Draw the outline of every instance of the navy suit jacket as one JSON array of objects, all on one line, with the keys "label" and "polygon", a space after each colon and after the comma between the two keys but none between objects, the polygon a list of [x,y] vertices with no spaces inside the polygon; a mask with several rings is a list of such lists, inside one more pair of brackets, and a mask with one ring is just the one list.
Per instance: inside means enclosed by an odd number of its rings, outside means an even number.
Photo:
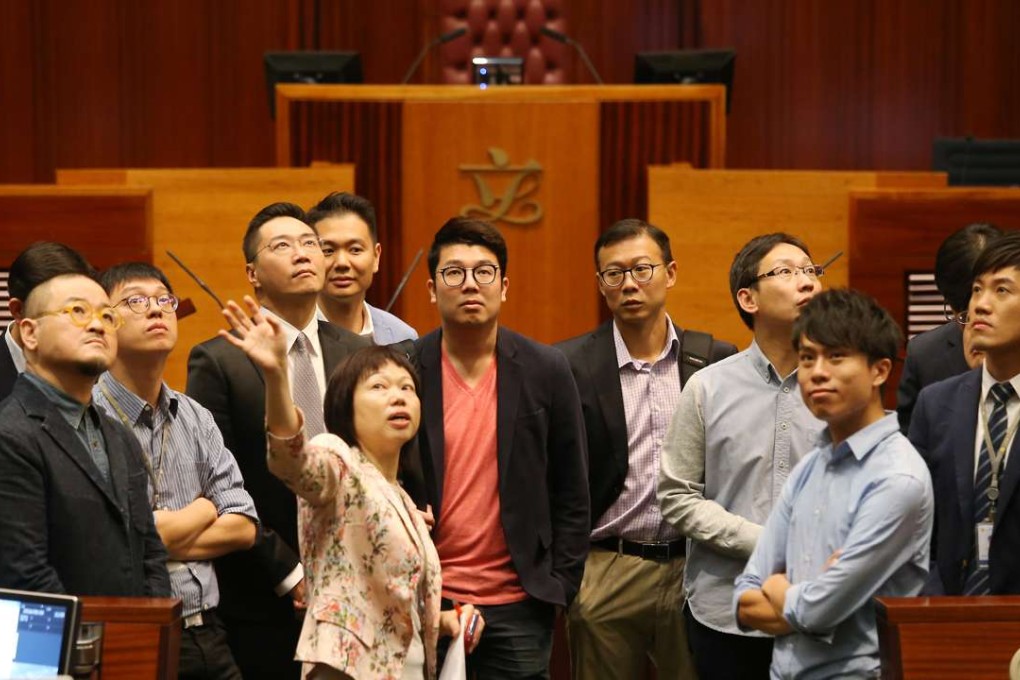
[{"label": "navy suit jacket", "polygon": [[[628,434],[619,369],[613,334],[613,323],[611,319],[588,333],[557,344],[569,361],[580,395],[587,433],[589,464],[589,486],[591,501],[591,519],[594,524],[616,500],[622,492],[629,465]],[[707,363],[713,363],[737,352],[736,346],[714,339]],[[683,329],[675,327],[678,338],[683,338]]]},{"label": "navy suit jacket", "polygon": [[[586,441],[578,395],[566,359],[560,351],[500,327],[496,347],[497,375],[497,450],[501,519],[511,558],[524,590],[535,599],[565,607],[571,602],[579,589],[588,548],[589,516],[586,463]],[[444,419],[440,329],[421,338],[415,346],[422,387],[421,401],[422,421],[418,439],[426,499],[414,499],[421,505],[424,500],[432,505],[437,527],[441,525],[445,459]]]},{"label": "navy suit jacket", "polygon": [[[286,622],[294,617],[290,599],[277,597],[273,589],[292,572],[300,561],[297,528],[297,499],[281,481],[269,472],[266,463],[265,404],[265,385],[262,373],[242,351],[219,337],[194,346],[189,357],[186,393],[211,412],[223,436],[225,445],[235,456],[246,487],[255,502],[260,521],[260,527],[255,546],[249,550],[232,553],[215,560],[221,596],[220,608],[228,617],[252,621],[275,621]],[[327,379],[339,362],[356,348],[369,345],[371,341],[320,319],[319,336]]]},{"label": "navy suit jacket", "polygon": [[909,431],[911,417],[920,391],[926,386],[966,372],[970,370],[963,353],[962,327],[953,320],[939,327],[918,335],[909,341],[903,370],[897,390],[897,412],[901,431],[905,433]]},{"label": "navy suit jacket", "polygon": [[[912,417],[909,438],[927,463],[932,476],[935,499],[935,532],[932,545],[933,567],[926,591],[930,594],[958,595],[962,593],[974,541],[975,530],[973,500],[975,465],[975,439],[978,420],[982,370],[978,368],[930,386],[921,391]],[[1020,500],[1017,493],[1020,482],[1020,437],[1016,437],[1011,446],[1007,464],[1000,478],[1000,495],[989,555],[989,582],[991,594],[1020,594]]]},{"label": "navy suit jacket", "polygon": [[0,407],[0,587],[25,590],[99,596],[170,597],[170,585],[166,565],[167,553],[156,531],[148,497],[148,479],[139,444],[133,434],[100,412],[100,421],[110,463],[110,482],[103,479],[91,456],[70,425],[43,392],[23,376],[16,380],[12,394]]}]

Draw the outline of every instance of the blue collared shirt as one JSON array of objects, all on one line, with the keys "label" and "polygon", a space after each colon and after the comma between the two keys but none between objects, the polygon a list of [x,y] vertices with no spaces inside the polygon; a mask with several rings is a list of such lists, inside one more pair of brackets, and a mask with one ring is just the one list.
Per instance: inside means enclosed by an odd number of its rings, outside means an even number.
[{"label": "blue collared shirt", "polygon": [[[933,513],[933,495],[930,477],[924,462],[900,431],[895,413],[891,413],[832,448],[827,429],[818,446],[794,469],[742,575],[737,578],[733,604],[735,612],[742,592],[760,588],[769,575],[785,572],[792,586],[787,590],[783,615],[795,632],[776,638],[771,669],[772,678],[878,677],[880,662],[873,597],[911,597],[920,592],[927,576]],[[844,552],[827,570],[825,563],[837,549]]]},{"label": "blue collared shirt", "polygon": [[[93,390],[93,401],[118,421],[126,420],[149,462],[149,500],[158,499],[159,510],[180,510],[200,496],[215,504],[219,515],[230,513],[244,515],[257,522],[256,506],[245,488],[235,458],[227,448],[211,414],[194,400],[163,385],[156,409],[131,392],[108,373],[104,373]],[[184,617],[218,605],[219,591],[212,561],[172,562],[168,563],[173,596],[181,598]],[[164,427],[168,427],[165,450],[162,445]],[[158,479],[158,488],[153,488],[153,478]]]}]

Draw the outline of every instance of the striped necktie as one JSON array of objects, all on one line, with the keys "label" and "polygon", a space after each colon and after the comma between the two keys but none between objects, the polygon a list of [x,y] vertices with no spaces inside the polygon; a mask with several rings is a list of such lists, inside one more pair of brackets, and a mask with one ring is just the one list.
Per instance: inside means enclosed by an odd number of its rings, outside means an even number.
[{"label": "striped necktie", "polygon": [[293,370],[291,386],[294,402],[303,411],[305,422],[305,437],[309,439],[326,431],[324,423],[323,410],[323,399],[321,395],[312,362],[313,358],[311,351],[310,341],[304,333],[299,333],[290,351],[293,361]]},{"label": "striped necktie", "polygon": [[[992,473],[991,453],[988,449],[988,442],[982,435],[982,440],[974,486],[974,513],[973,520],[976,525],[989,519],[992,502],[988,495]],[[995,383],[990,389],[989,393],[994,403],[987,425],[988,434],[995,452],[1002,446],[1008,427],[1008,421],[1006,404],[1015,393],[1011,383]],[[989,593],[988,569],[978,567],[976,537],[975,531],[975,543],[973,547],[971,564],[964,588],[964,595],[984,595]]]}]

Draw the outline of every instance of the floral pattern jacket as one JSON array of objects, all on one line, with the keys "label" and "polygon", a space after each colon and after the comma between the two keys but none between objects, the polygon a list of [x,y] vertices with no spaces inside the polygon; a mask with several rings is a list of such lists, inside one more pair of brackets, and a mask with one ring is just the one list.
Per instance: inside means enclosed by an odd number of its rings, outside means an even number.
[{"label": "floral pattern jacket", "polygon": [[300,548],[305,571],[307,610],[295,657],[305,664],[306,673],[314,663],[324,663],[357,679],[400,679],[412,635],[412,607],[419,606],[419,593],[424,597],[421,613],[427,678],[435,678],[441,582],[439,559],[424,522],[409,496],[401,488],[396,490],[414,526],[408,526],[391,500],[397,497],[378,468],[360,452],[333,434],[321,434],[306,444],[303,433],[287,439],[268,435],[268,468],[298,496]]}]

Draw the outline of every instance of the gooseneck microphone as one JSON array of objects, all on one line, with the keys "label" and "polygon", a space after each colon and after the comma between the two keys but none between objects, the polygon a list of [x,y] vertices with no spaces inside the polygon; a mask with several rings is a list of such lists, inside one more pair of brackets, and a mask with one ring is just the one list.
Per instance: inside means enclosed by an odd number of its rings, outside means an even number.
[{"label": "gooseneck microphone", "polygon": [[588,70],[597,84],[603,84],[603,81],[592,63],[583,47],[577,42],[573,40],[566,35],[547,26],[543,26],[540,30],[540,33],[552,39],[567,45],[576,50]]},{"label": "gooseneck microphone", "polygon": [[418,68],[425,56],[438,45],[447,43],[460,37],[467,33],[467,27],[460,27],[439,36],[428,43],[421,51],[416,58],[403,78],[400,84],[407,84]]}]

